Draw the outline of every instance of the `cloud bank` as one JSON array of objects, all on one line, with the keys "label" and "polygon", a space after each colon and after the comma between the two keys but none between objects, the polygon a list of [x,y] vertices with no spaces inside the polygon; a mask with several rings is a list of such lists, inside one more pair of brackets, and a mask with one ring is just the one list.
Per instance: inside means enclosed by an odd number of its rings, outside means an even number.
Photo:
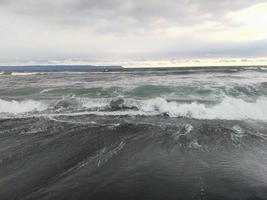
[{"label": "cloud bank", "polygon": [[212,0],[167,0],[163,1],[159,0],[51,0],[0,0],[0,62],[31,60],[69,59],[73,58],[94,59],[149,59],[160,58],[164,59],[175,58],[202,58],[231,57],[258,57],[267,56],[267,28],[265,24],[267,20],[267,1],[261,0],[237,0],[233,1],[227,0],[216,1]]}]

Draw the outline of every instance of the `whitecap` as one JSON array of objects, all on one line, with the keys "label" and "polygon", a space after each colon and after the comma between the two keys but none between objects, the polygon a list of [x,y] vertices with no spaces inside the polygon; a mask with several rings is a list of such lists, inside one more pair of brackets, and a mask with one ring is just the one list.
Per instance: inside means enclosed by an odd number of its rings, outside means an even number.
[{"label": "whitecap", "polygon": [[41,102],[32,100],[19,101],[11,100],[13,101],[8,101],[0,99],[0,113],[18,114],[30,112],[37,111],[43,111],[47,109],[48,107],[47,105]]},{"label": "whitecap", "polygon": [[185,104],[180,104],[176,102],[168,102],[162,98],[158,98],[146,101],[140,109],[141,111],[150,112],[154,112],[156,111],[160,113],[167,113],[171,117],[188,117],[200,119],[225,119],[229,120],[242,119],[267,120],[267,99],[263,98],[259,99],[255,102],[247,102],[241,99],[238,99],[226,97],[222,102],[214,106],[208,106],[204,104],[195,103]]},{"label": "whitecap", "polygon": [[47,93],[52,91],[56,89],[53,88],[48,88],[50,89],[44,89],[39,93],[42,94]]},{"label": "whitecap", "polygon": [[11,75],[14,76],[24,76],[37,75],[42,74],[38,72],[12,72]]},{"label": "whitecap", "polygon": [[[87,110],[81,112],[63,113],[59,113],[59,115],[68,115],[72,116],[94,114],[92,115],[109,116],[134,116],[141,115],[148,116],[163,115],[171,117],[184,117],[198,119],[213,119],[236,120],[260,120],[267,121],[267,98],[261,98],[253,102],[248,102],[242,99],[239,99],[227,97],[220,102],[214,105],[192,102],[194,103],[180,103],[174,101],[170,102],[163,98],[159,98],[144,100],[124,99],[124,104],[127,109],[113,110],[109,109],[109,105],[113,98],[102,98],[98,99],[82,98],[76,98],[81,106]],[[132,107],[137,109],[131,109]]]},{"label": "whitecap", "polygon": [[109,104],[111,100],[112,99],[100,98],[93,99],[89,98],[76,98],[76,99],[81,105],[83,107],[87,109],[91,109],[95,110],[93,109],[99,110],[104,109],[109,106]]}]

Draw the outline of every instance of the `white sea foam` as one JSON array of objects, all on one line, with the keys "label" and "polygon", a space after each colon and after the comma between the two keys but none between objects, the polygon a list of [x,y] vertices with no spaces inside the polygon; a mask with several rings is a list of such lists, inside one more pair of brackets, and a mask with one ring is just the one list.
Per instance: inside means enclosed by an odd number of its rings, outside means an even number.
[{"label": "white sea foam", "polygon": [[[72,116],[92,114],[98,115],[113,116],[119,115],[126,116],[126,115],[133,116],[140,115],[151,116],[163,114],[166,114],[171,117],[185,117],[199,119],[215,119],[238,120],[243,120],[247,119],[267,121],[267,98],[261,98],[254,102],[248,102],[241,99],[231,98],[227,97],[216,105],[209,105],[202,103],[181,103],[173,101],[169,102],[163,98],[159,98],[144,100],[124,99],[124,105],[130,109],[111,110],[109,106],[112,98],[102,98],[98,99],[82,98],[78,99],[77,112],[73,111],[70,113],[51,113],[48,115],[68,115]],[[39,101],[28,100],[19,102],[17,101],[8,101],[0,99],[0,113],[18,114],[36,111],[45,111],[49,106]],[[81,106],[87,110],[82,111],[79,106]],[[131,109],[133,107],[137,109]]]},{"label": "white sea foam", "polygon": [[42,94],[50,92],[56,89],[52,88],[48,88],[50,89],[45,89],[40,92],[40,94]]},{"label": "white sea foam", "polygon": [[94,99],[88,98],[76,98],[80,104],[84,107],[88,109],[97,109],[97,110],[106,108],[107,107],[108,107],[111,100],[112,99],[106,98],[98,98]]},{"label": "white sea foam", "polygon": [[172,117],[186,117],[200,119],[215,119],[238,120],[250,119],[255,120],[267,120],[267,99],[263,98],[259,99],[254,102],[247,102],[241,99],[238,99],[226,97],[223,101],[214,106],[197,103],[187,103],[169,102],[163,98],[159,98],[144,100],[125,99],[124,104],[129,107],[135,107],[139,110],[131,110],[131,109],[112,111],[107,110],[109,105],[110,99],[81,99],[82,104],[84,108],[93,109],[90,111],[68,114],[69,115],[77,115],[90,114],[110,116],[124,115],[122,116],[131,115],[144,115],[149,116],[155,115],[166,114]]},{"label": "white sea foam", "polygon": [[35,75],[42,74],[39,72],[12,72],[11,75],[16,76],[24,76]]},{"label": "white sea foam", "polygon": [[0,113],[18,114],[30,112],[37,111],[42,111],[47,109],[48,107],[48,106],[41,102],[32,100],[20,101],[8,101],[0,99]]},{"label": "white sea foam", "polygon": [[248,119],[263,120],[267,120],[267,99],[259,99],[255,102],[247,102],[241,99],[237,99],[226,97],[222,102],[214,106],[208,106],[204,104],[193,103],[189,104],[179,104],[175,102],[168,102],[162,98],[158,98],[150,100],[147,100],[144,104],[140,109],[141,111],[150,112],[154,112],[156,111],[160,113],[166,113],[172,117],[190,117],[200,119],[226,119],[230,120],[239,119]]}]

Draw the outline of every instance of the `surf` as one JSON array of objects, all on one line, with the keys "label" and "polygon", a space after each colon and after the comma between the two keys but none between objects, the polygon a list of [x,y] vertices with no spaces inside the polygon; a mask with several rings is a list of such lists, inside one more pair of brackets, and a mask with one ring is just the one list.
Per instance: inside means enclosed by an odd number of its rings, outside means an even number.
[{"label": "surf", "polygon": [[27,113],[29,112],[38,111],[38,112],[46,110],[49,107],[43,103],[39,101],[32,100],[16,101],[15,100],[9,101],[1,99],[0,100],[0,113],[18,114]]}]

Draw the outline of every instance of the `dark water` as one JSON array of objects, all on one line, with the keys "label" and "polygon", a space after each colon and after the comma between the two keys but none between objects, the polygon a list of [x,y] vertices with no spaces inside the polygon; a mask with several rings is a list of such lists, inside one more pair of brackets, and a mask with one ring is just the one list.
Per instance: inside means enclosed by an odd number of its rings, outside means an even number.
[{"label": "dark water", "polygon": [[24,72],[0,75],[0,199],[113,199],[117,200],[134,199],[190,199],[194,200],[215,199],[230,200],[267,199],[267,73],[263,70],[254,69],[228,73],[222,72],[194,73],[180,74],[167,71],[140,72],[58,72],[28,73]]}]

